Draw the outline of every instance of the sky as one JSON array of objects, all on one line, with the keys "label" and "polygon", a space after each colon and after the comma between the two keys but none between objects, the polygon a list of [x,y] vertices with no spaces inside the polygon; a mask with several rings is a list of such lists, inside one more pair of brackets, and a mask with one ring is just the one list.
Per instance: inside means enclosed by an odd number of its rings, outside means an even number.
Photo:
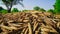
[{"label": "sky", "polygon": [[[18,8],[16,9],[22,10],[26,9],[31,10],[34,8],[32,7],[39,6],[40,8],[44,8],[45,10],[54,9],[53,6],[55,2],[55,0],[23,0],[24,8],[20,5],[19,4],[12,7],[14,8]],[[0,5],[1,6],[6,9],[5,5],[1,4]]]}]

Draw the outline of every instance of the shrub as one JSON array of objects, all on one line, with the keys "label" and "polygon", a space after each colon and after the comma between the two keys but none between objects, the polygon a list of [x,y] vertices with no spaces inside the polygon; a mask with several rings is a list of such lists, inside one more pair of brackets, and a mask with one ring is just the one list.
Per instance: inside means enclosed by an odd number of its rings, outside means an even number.
[{"label": "shrub", "polygon": [[40,7],[36,6],[32,9],[39,11],[40,9]]},{"label": "shrub", "polygon": [[1,13],[4,14],[8,13],[8,11],[6,10],[1,10]]},{"label": "shrub", "polygon": [[46,12],[50,12],[54,14],[55,14],[54,10],[52,9],[50,9]]},{"label": "shrub", "polygon": [[1,7],[0,6],[0,11],[3,10],[5,10]]},{"label": "shrub", "polygon": [[46,12],[46,10],[42,8],[41,7],[39,11]]},{"label": "shrub", "polygon": [[16,8],[13,8],[12,12],[18,12],[20,11]]}]

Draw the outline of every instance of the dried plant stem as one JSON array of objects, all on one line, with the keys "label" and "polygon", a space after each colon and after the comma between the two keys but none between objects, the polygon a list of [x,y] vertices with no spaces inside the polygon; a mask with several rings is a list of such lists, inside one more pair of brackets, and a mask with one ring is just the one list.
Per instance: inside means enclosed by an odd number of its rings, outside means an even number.
[{"label": "dried plant stem", "polygon": [[29,23],[28,22],[29,33],[30,34],[32,34],[33,31],[32,30],[31,24]]}]

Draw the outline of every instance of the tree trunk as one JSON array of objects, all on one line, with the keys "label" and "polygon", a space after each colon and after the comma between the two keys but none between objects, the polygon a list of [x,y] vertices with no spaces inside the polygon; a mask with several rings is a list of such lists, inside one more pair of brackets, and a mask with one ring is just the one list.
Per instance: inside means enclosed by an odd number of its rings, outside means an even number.
[{"label": "tree trunk", "polygon": [[8,13],[12,13],[11,12],[12,4],[8,10]]},{"label": "tree trunk", "polygon": [[11,9],[12,8],[8,9],[8,13],[11,13]]},{"label": "tree trunk", "polygon": [[11,4],[9,10],[8,8],[8,13],[11,13],[12,3]]}]

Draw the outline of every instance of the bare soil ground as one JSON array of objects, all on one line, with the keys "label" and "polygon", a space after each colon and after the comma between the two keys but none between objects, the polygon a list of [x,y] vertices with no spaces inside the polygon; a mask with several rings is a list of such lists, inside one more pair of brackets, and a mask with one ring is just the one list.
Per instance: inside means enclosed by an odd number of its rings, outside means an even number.
[{"label": "bare soil ground", "polygon": [[4,15],[0,14],[0,34],[60,34],[60,15],[53,15],[52,13],[44,12],[20,12],[16,13],[9,13]]}]

